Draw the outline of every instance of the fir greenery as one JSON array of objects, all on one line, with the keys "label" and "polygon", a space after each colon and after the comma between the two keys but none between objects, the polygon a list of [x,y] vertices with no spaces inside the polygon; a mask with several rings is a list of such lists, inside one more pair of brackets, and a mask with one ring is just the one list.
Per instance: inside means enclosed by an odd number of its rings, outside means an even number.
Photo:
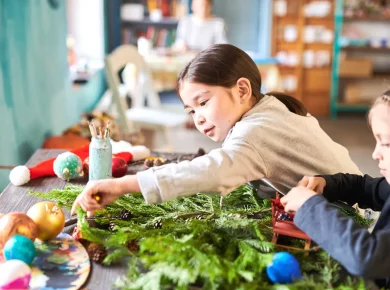
[{"label": "fir greenery", "polygon": [[[242,186],[224,198],[222,208],[220,208],[220,196],[200,194],[155,205],[146,205],[141,194],[129,194],[112,203],[96,214],[95,225],[91,226],[82,210],[78,209],[78,218],[81,223],[81,230],[83,237],[92,242],[103,244],[110,253],[103,262],[107,265],[120,262],[127,258],[128,268],[127,274],[116,281],[115,286],[124,289],[263,289],[341,289],[365,289],[361,280],[348,276],[338,263],[322,250],[310,250],[309,256],[305,250],[292,252],[300,262],[304,278],[292,284],[286,285],[271,285],[265,273],[266,265],[271,261],[274,252],[287,250],[276,246],[270,242],[272,234],[270,201],[259,199],[249,186]],[[45,193],[31,192],[33,195],[56,202],[65,209],[70,209],[74,200],[84,187],[68,186],[62,190],[55,190]],[[124,209],[131,211],[132,218],[128,221],[116,219]],[[344,212],[362,224],[368,225],[367,221],[362,218],[355,212]],[[139,251],[132,252],[128,244],[135,241],[140,247]],[[115,232],[107,230],[110,219],[115,225]],[[289,243],[298,244],[303,242],[289,239]],[[154,224],[161,221],[162,227],[157,229]]]}]

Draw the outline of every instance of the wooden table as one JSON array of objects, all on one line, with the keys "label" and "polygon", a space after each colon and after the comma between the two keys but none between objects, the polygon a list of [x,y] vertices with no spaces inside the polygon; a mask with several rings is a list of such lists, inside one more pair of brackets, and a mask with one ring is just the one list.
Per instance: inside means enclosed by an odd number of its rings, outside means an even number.
[{"label": "wooden table", "polygon": [[[34,180],[23,186],[17,186],[9,184],[0,195],[0,213],[7,213],[16,211],[23,212],[27,212],[30,206],[42,200],[34,196],[28,195],[28,190],[32,190],[42,192],[47,192],[53,189],[63,189],[68,182],[56,177],[47,177]],[[114,281],[121,275],[126,273],[127,264],[118,265],[109,267],[91,263],[91,272],[87,282],[84,286],[88,289],[98,290],[99,289],[112,289]],[[42,149],[38,149],[28,161],[26,164],[27,167],[31,167],[43,161],[57,156],[65,150]],[[163,153],[153,152],[153,156],[160,156],[167,160],[171,160],[176,162],[184,160],[190,160],[194,158],[196,154],[172,153]],[[127,174],[132,174],[145,169],[142,160],[140,162],[130,163]],[[72,182],[74,184],[86,184],[88,179],[84,177]],[[70,216],[69,211],[65,210],[67,220]]]},{"label": "wooden table", "polygon": [[[0,196],[0,213],[7,213],[15,211],[23,212],[27,212],[30,207],[37,202],[42,201],[38,198],[27,194],[29,189],[36,191],[46,192],[55,189],[62,189],[68,183],[56,177],[47,177],[34,180],[23,186],[16,186],[9,184],[5,189]],[[121,275],[126,272],[126,265],[111,266],[109,267],[91,263],[91,272],[87,282],[84,286],[87,289],[112,289],[113,282]],[[26,166],[30,167],[42,161],[55,157],[60,153],[65,152],[62,150],[58,150],[38,149],[33,155],[26,164]],[[86,183],[86,179],[81,179],[76,182],[80,184]],[[66,217],[69,218],[69,211],[65,211]]]}]

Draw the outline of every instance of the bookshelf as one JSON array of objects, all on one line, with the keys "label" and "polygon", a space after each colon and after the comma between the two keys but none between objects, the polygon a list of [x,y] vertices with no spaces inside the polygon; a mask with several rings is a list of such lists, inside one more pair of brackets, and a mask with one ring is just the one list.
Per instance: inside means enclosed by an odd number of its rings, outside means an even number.
[{"label": "bookshelf", "polygon": [[123,28],[124,27],[128,27],[133,28],[138,27],[143,28],[146,26],[154,26],[170,28],[175,28],[178,24],[178,18],[168,17],[158,21],[153,21],[147,18],[146,19],[138,20],[132,20],[122,21]]},{"label": "bookshelf", "polygon": [[[335,0],[322,1],[304,0],[273,0],[272,23],[272,56],[279,59],[282,89],[287,93],[295,97],[303,103],[312,115],[321,116],[325,116],[329,114],[329,109],[331,86],[331,76],[332,66],[334,27],[334,10]],[[325,2],[325,7],[321,5]]]},{"label": "bookshelf", "polygon": [[362,17],[356,16],[346,16],[348,17],[344,17],[344,21],[347,22],[357,22],[355,21],[363,22],[361,21],[368,22],[390,22],[390,17],[388,16],[379,16],[375,17],[371,16],[360,16]]},{"label": "bookshelf", "polygon": [[390,47],[380,47],[362,46],[347,46],[341,48],[342,51],[357,52],[378,53],[390,53]]},{"label": "bookshelf", "polygon": [[[335,31],[334,54],[332,70],[331,111],[331,117],[334,118],[340,113],[345,112],[366,112],[369,108],[373,99],[386,89],[390,80],[389,62],[383,63],[390,55],[390,39],[386,45],[379,43],[372,45],[372,41],[378,38],[384,39],[380,32],[390,29],[390,20],[389,7],[381,7],[381,1],[376,1],[377,11],[372,10],[372,5],[369,10],[365,10],[363,6],[351,8],[347,6],[347,2],[343,0],[336,0],[335,15]],[[353,59],[358,62],[360,61],[362,66],[358,68],[360,73],[353,76],[345,75],[346,65],[344,60]],[[349,39],[348,32],[352,28],[354,32],[354,38]],[[356,37],[356,31],[364,31]]]},{"label": "bookshelf", "polygon": [[116,47],[122,44],[128,44],[137,45],[137,39],[142,36],[152,40],[154,47],[168,47],[172,45],[175,39],[177,26],[180,19],[189,12],[189,0],[105,0],[106,19],[105,20],[108,37],[107,50],[110,52]]}]

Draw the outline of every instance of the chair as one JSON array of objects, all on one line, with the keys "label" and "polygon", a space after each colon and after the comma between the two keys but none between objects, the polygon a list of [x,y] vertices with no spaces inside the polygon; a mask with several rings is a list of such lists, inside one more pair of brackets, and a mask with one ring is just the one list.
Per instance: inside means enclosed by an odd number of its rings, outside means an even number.
[{"label": "chair", "polygon": [[278,193],[276,193],[276,199],[271,199],[272,205],[272,222],[273,232],[272,243],[273,243],[281,247],[297,250],[302,250],[295,247],[278,244],[277,242],[280,235],[287,236],[291,237],[305,240],[305,244],[304,249],[306,250],[310,249],[311,243],[311,238],[307,235],[297,227],[295,225],[293,222],[294,221],[284,220],[277,219],[281,214],[286,213],[280,201],[280,197]]},{"label": "chair", "polygon": [[[149,70],[143,58],[139,53],[135,46],[127,45],[122,45],[114,50],[111,54],[107,55],[105,59],[105,71],[111,95],[110,106],[115,105],[116,112],[120,129],[125,134],[129,134],[138,131],[142,128],[160,130],[163,134],[167,146],[166,150],[172,150],[172,145],[170,139],[170,129],[184,124],[188,119],[188,115],[184,113],[170,112],[161,108],[161,103],[158,95],[153,89]],[[123,94],[130,93],[132,106],[128,109]],[[122,77],[125,84],[121,87],[119,76],[119,72],[124,68]],[[131,63],[135,68],[135,72],[130,65]],[[147,108],[145,104],[147,101]]]}]

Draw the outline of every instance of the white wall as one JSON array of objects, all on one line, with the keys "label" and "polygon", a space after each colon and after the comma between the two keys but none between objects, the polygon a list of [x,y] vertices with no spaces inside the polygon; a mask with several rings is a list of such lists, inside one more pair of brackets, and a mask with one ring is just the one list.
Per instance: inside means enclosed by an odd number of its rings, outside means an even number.
[{"label": "white wall", "polygon": [[75,49],[78,57],[84,57],[91,60],[103,60],[104,54],[104,15],[103,11],[104,7],[104,0],[67,0],[67,8],[68,34],[74,38],[75,42]]}]

